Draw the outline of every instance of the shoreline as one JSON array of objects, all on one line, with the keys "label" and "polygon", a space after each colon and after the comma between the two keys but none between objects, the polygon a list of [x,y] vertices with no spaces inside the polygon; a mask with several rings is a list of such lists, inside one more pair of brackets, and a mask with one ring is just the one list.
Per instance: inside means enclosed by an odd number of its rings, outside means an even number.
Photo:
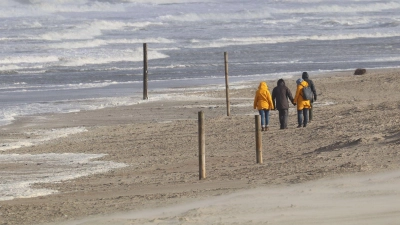
[{"label": "shoreline", "polygon": [[[100,160],[110,162],[123,163],[129,166],[58,183],[38,183],[32,187],[58,190],[57,194],[25,199],[17,199],[0,202],[2,213],[0,217],[8,224],[41,224],[79,219],[88,216],[113,214],[118,212],[153,208],[172,205],[258,187],[284,186],[349,174],[372,174],[400,169],[400,156],[397,152],[400,142],[399,118],[400,96],[392,95],[399,92],[400,69],[367,70],[367,74],[360,76],[344,73],[310,77],[316,85],[319,95],[315,110],[315,120],[306,129],[296,129],[296,111],[292,106],[289,111],[289,130],[280,132],[276,111],[272,111],[270,131],[263,133],[264,165],[255,164],[254,117],[257,113],[252,107],[254,93],[258,84],[251,82],[255,87],[230,90],[232,117],[226,117],[225,90],[187,93],[189,100],[154,102],[74,113],[43,115],[21,118],[10,125],[1,128],[0,140],[23,138],[26,130],[83,127],[87,131],[17,149],[1,151],[0,154],[59,154],[68,153],[107,154]],[[206,124],[207,180],[198,181],[197,148],[197,114],[200,110],[205,112]],[[296,78],[291,78],[286,81],[294,96]],[[11,163],[2,168],[11,171],[21,166]],[[271,91],[275,85],[275,81],[267,81]],[[205,96],[197,101],[193,96]]]},{"label": "shoreline", "polygon": [[[124,99],[119,102],[112,102],[108,100],[103,103],[109,106],[98,106],[94,109],[86,109],[82,105],[81,109],[77,109],[70,112],[48,112],[35,114],[21,115],[16,116],[11,120],[6,122],[0,126],[0,128],[9,127],[15,123],[19,123],[19,120],[26,120],[32,117],[34,118],[49,117],[59,114],[70,114],[83,112],[100,110],[110,108],[127,107],[138,104],[146,104],[148,103],[169,100],[174,97],[174,94],[187,95],[198,97],[192,93],[205,92],[205,89],[211,92],[217,92],[225,90],[225,84],[224,77],[220,77],[221,81],[220,83],[213,83],[208,85],[200,84],[190,87],[177,87],[161,88],[159,87],[153,90],[149,89],[148,93],[151,99],[147,100],[142,100],[140,92],[135,92],[135,94],[125,96],[115,97],[118,99]],[[355,70],[348,70],[326,71],[316,71],[310,72],[314,78],[337,76],[345,76],[353,73]],[[229,82],[231,91],[235,89],[242,89],[252,85],[258,85],[259,80],[251,79],[248,81],[242,80],[245,78],[240,78],[240,81]],[[269,82],[269,88],[272,80],[274,86],[277,79],[283,78],[286,80],[292,80],[295,75],[286,75],[294,73],[282,73],[282,76],[272,79],[268,78],[264,80]],[[398,70],[399,68],[392,67],[394,68],[378,68],[368,69],[369,72],[388,71]],[[234,77],[230,77],[231,80],[238,79]],[[106,97],[106,99],[113,99],[114,97]],[[297,76],[301,76],[301,72],[299,72]],[[100,104],[99,101],[93,104]],[[265,76],[269,77],[271,75],[267,74]],[[131,103],[127,103],[129,98]],[[221,97],[225,98],[225,94]],[[87,101],[85,98],[83,101]],[[172,96],[168,95],[172,94]]]}]

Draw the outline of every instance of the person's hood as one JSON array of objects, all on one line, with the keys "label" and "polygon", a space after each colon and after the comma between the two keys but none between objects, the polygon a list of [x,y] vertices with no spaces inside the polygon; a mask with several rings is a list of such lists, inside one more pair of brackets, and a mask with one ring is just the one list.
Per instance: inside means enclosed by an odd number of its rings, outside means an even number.
[{"label": "person's hood", "polygon": [[277,82],[277,85],[280,86],[285,86],[285,81],[283,79],[279,79]]},{"label": "person's hood", "polygon": [[302,83],[303,81],[302,77],[301,79],[300,77],[297,81],[296,79],[296,84],[298,85]]},{"label": "person's hood", "polygon": [[307,72],[303,72],[302,75],[302,79],[308,79],[309,77],[308,73]]},{"label": "person's hood", "polygon": [[261,90],[267,90],[268,88],[267,84],[265,83],[267,82],[260,82],[258,89]]}]

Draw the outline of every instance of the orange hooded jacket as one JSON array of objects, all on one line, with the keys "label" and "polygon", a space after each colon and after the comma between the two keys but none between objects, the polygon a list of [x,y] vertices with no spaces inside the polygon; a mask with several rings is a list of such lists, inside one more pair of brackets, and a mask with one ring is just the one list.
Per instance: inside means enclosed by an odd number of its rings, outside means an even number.
[{"label": "orange hooded jacket", "polygon": [[271,95],[268,89],[266,82],[260,82],[260,84],[257,90],[255,95],[253,107],[258,110],[265,109],[270,110],[274,109],[274,108]]},{"label": "orange hooded jacket", "polygon": [[294,102],[296,102],[297,106],[297,110],[303,110],[305,108],[311,108],[310,100],[304,100],[303,96],[302,95],[303,90],[302,92],[303,87],[307,87],[308,85],[308,83],[307,82],[303,80],[298,86],[297,84],[296,96],[295,94]]}]

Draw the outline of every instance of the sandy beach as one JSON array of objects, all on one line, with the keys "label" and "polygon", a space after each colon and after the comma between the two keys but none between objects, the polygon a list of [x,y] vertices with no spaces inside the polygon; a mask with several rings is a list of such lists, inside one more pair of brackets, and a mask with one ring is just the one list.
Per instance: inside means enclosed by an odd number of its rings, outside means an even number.
[{"label": "sandy beach", "polygon": [[[92,224],[397,224],[400,219],[400,193],[398,187],[400,176],[400,69],[367,70],[367,74],[354,76],[352,71],[332,73],[316,77],[310,74],[317,88],[318,100],[314,105],[314,119],[306,128],[297,128],[296,110],[292,105],[289,111],[289,130],[279,130],[278,111],[271,111],[270,130],[262,133],[263,164],[256,164],[256,150],[254,117],[258,112],[253,109],[253,99],[258,83],[250,83],[233,87],[230,91],[231,115],[226,115],[225,90],[211,91],[198,90],[185,92],[179,100],[151,101],[152,97],[166,93],[149,92],[149,101],[134,105],[64,114],[38,115],[21,118],[0,129],[0,138],[3,149],[0,156],[18,155],[67,154],[97,154],[101,156],[75,166],[89,166],[90,161],[103,162],[103,168],[110,166],[110,170],[55,182],[39,182],[29,185],[33,189],[46,190],[53,193],[39,196],[0,201],[0,225]],[[0,163],[0,175],[25,174],[39,170],[48,165],[46,160],[31,162],[17,159]],[[206,156],[206,179],[199,181],[198,148],[198,111],[203,111],[205,116]],[[52,139],[43,138],[50,132],[55,132],[68,130],[69,135],[57,135]],[[286,83],[294,95],[296,78],[286,79]],[[276,86],[276,80],[267,81],[270,90]]]}]

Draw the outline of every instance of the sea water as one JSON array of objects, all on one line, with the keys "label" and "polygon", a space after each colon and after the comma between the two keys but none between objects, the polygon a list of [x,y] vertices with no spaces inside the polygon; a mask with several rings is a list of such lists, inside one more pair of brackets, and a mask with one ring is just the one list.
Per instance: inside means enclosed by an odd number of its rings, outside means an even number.
[{"label": "sea water", "polygon": [[352,0],[287,0],[283,1],[269,0],[108,0],[66,0],[62,1],[46,0],[1,0],[0,5],[0,125],[9,124],[16,116],[52,112],[67,112],[111,106],[132,104],[142,99],[143,75],[143,44],[147,43],[148,55],[148,91],[175,87],[191,88],[200,85],[223,85],[225,73],[224,64],[224,52],[228,52],[228,61],[230,82],[273,79],[291,76],[300,76],[302,71],[308,71],[311,76],[327,71],[340,70],[353,70],[357,68],[374,68],[399,67],[400,1]]},{"label": "sea water", "polygon": [[[225,74],[224,53],[228,53],[229,78],[232,83],[267,80],[300,76],[303,71],[308,71],[311,77],[330,71],[343,71],[359,68],[391,68],[399,66],[400,38],[400,1],[354,0],[245,0],[56,0],[0,0],[0,126],[9,124],[18,116],[46,113],[62,113],[140,103],[143,99],[143,44],[147,43],[149,100],[161,99],[151,93],[156,90],[187,90],[191,88],[223,88]],[[66,161],[90,160],[103,155],[46,154],[42,155],[24,155],[0,154],[0,162],[17,163],[37,163],[43,165],[43,170],[31,171],[29,181],[18,175],[21,171],[2,171],[0,187],[1,193],[0,200],[44,195],[53,192],[49,189],[39,193],[30,189],[29,185],[38,181],[55,182],[71,178],[59,171],[53,172],[54,165],[64,165]],[[99,167],[98,171],[89,166],[81,171],[71,169],[70,174],[88,175],[88,171],[102,172],[125,165],[100,162],[107,164]],[[64,133],[85,132],[80,128],[69,128]],[[1,152],[18,145],[3,145]],[[53,181],[44,179],[43,175],[57,178]],[[71,168],[61,166],[65,171]]]}]

